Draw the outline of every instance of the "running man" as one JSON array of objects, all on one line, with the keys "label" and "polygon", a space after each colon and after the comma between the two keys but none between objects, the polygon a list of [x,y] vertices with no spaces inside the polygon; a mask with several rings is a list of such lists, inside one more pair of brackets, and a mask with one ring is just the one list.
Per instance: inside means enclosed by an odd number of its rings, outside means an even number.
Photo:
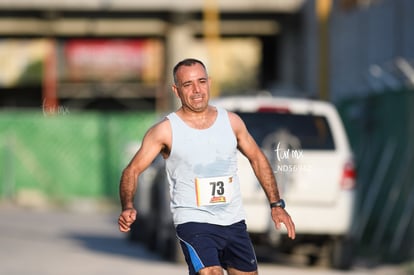
[{"label": "running man", "polygon": [[171,209],[176,230],[189,270],[189,274],[211,275],[216,274],[224,274],[223,268],[231,275],[258,274],[256,256],[246,228],[245,217],[240,190],[241,182],[237,174],[237,150],[247,157],[269,201],[271,209],[271,217],[278,230],[284,224],[291,239],[295,239],[295,227],[293,221],[284,208],[284,201],[280,198],[274,173],[266,157],[248,131],[244,123],[237,114],[209,104],[211,80],[208,76],[205,65],[197,59],[185,59],[177,64],[173,70],[174,83],[171,89],[181,102],[181,107],[150,128],[145,135],[140,148],[123,172],[120,183],[120,196],[122,208],[118,223],[121,232],[128,232],[137,215],[133,200],[137,185],[137,178],[152,162],[160,153],[165,160],[171,198]]}]

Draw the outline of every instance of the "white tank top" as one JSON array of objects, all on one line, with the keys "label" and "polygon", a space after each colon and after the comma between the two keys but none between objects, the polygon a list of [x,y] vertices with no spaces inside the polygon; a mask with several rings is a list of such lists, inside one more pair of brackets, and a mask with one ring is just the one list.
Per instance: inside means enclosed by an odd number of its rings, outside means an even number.
[{"label": "white tank top", "polygon": [[170,155],[166,160],[166,170],[169,183],[171,202],[171,209],[175,225],[190,222],[200,222],[221,225],[229,225],[245,219],[240,190],[239,179],[237,175],[237,142],[226,111],[217,106],[217,116],[213,125],[206,129],[195,129],[190,127],[175,113],[170,113],[167,117],[170,122],[172,130],[172,142]]}]

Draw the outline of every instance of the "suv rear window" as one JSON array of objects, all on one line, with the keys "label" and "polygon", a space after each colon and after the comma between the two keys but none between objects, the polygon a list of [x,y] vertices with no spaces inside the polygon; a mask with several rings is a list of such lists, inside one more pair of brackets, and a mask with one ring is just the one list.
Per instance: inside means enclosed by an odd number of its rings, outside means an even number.
[{"label": "suv rear window", "polygon": [[309,114],[304,115],[287,113],[274,113],[268,112],[252,113],[236,112],[244,121],[249,131],[260,147],[266,147],[270,145],[275,148],[278,142],[284,143],[289,143],[290,147],[303,149],[304,150],[334,150],[335,146],[330,128],[328,123],[326,117]]}]

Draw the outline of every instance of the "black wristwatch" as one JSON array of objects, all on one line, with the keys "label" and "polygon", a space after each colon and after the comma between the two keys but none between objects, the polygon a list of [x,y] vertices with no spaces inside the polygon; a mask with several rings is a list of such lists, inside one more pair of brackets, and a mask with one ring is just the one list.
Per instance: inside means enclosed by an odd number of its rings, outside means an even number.
[{"label": "black wristwatch", "polygon": [[281,199],[276,202],[270,203],[270,208],[278,207],[282,207],[280,208],[284,209],[286,205],[284,200],[282,199]]}]

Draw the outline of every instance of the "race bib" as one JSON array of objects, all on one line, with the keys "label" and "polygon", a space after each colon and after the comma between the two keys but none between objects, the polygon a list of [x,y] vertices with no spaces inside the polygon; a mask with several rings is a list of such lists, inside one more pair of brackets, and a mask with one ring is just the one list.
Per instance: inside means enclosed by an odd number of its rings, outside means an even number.
[{"label": "race bib", "polygon": [[224,204],[230,202],[232,198],[233,188],[233,176],[224,176],[222,177],[200,178],[195,178],[197,206],[203,206]]}]

